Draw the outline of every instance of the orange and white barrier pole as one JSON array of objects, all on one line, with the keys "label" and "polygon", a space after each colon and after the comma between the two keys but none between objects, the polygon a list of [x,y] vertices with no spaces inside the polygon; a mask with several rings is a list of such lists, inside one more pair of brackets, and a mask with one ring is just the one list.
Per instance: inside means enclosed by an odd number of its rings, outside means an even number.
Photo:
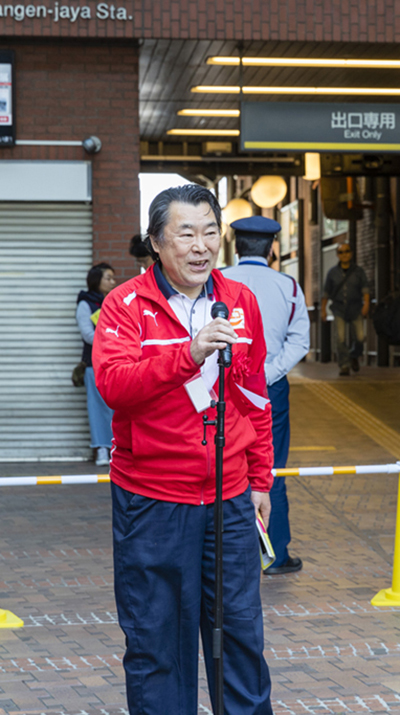
[{"label": "orange and white barrier pole", "polygon": [[[395,464],[377,465],[345,466],[333,467],[329,466],[323,467],[311,467],[272,469],[274,476],[279,477],[293,476],[302,477],[343,475],[392,474],[400,474],[400,462]],[[109,474],[84,474],[80,475],[29,476],[17,477],[8,477],[0,478],[0,486],[26,486],[67,484],[83,484],[106,483],[110,481]]]},{"label": "orange and white barrier pole", "polygon": [[[348,475],[387,474],[399,474],[399,481],[393,573],[391,588],[382,589],[370,602],[375,606],[400,606],[400,461],[394,464],[328,467],[308,467],[276,469],[272,470],[275,477],[302,477]],[[109,474],[84,474],[82,475],[31,476],[21,477],[8,477],[0,478],[0,487],[15,486],[64,485],[106,483],[110,481]],[[0,609],[0,628],[15,628],[23,625],[23,621],[10,612]]]},{"label": "orange and white barrier pole", "polygon": [[322,476],[345,475],[389,474],[400,474],[400,461],[395,464],[377,465],[345,466],[331,467],[293,468],[273,469],[274,476],[280,477],[285,476]]},{"label": "orange and white barrier pole", "polygon": [[0,478],[0,486],[21,486],[58,485],[65,484],[63,485],[84,484],[106,483],[110,482],[110,478],[108,474],[84,474],[80,475],[65,475],[43,476],[3,477],[5,478]]}]

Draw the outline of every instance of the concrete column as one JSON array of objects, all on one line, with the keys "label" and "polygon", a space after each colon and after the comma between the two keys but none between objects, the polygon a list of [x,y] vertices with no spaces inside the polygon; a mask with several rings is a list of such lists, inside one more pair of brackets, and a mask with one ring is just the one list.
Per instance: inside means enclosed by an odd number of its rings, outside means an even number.
[{"label": "concrete column", "polygon": [[349,244],[353,254],[353,259],[356,264],[357,260],[357,220],[349,220]]},{"label": "concrete column", "polygon": [[304,242],[304,199],[298,199],[298,270],[299,284],[304,292],[305,273],[305,269]]},{"label": "concrete column", "polygon": [[[385,176],[380,176],[376,178],[376,267],[375,271],[376,281],[376,298],[378,302],[384,298],[390,291],[390,178]],[[389,362],[389,346],[386,338],[378,337],[378,366],[388,366]]]},{"label": "concrete column", "polygon": [[394,283],[394,287],[397,291],[400,286],[400,177],[396,177],[396,223],[395,246],[395,264]]}]

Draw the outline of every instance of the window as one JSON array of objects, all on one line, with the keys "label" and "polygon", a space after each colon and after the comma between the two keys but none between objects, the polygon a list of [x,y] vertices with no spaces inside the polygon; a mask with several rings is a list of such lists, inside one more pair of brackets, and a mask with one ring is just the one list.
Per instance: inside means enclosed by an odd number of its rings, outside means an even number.
[{"label": "window", "polygon": [[346,220],[334,219],[330,219],[323,216],[323,223],[322,230],[323,238],[329,238],[340,234],[347,233],[349,229],[349,222]]},{"label": "window", "polygon": [[298,218],[299,212],[298,205],[298,201],[296,200],[282,208],[280,212],[280,221],[282,228],[280,235],[281,255],[284,255],[290,252],[298,250],[298,239],[299,231]]}]

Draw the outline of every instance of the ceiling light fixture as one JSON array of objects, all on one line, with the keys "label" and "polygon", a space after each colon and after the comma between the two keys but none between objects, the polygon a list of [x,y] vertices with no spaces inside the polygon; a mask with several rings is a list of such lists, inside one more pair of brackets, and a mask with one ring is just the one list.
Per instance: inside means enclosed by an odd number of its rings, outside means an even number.
[{"label": "ceiling light fixture", "polygon": [[[367,87],[363,88],[357,87],[321,87],[289,86],[246,86],[242,87],[242,94],[276,94],[331,95],[336,95],[379,96],[400,96],[400,88],[379,88]],[[211,86],[201,85],[190,88],[192,93],[209,93],[240,94],[240,87],[236,86]]]},{"label": "ceiling light fixture", "polygon": [[218,57],[218,56],[207,57],[206,63],[209,65],[221,65],[240,66],[240,57],[234,57],[236,56],[231,57],[225,56]]},{"label": "ceiling light fixture", "polygon": [[236,109],[182,109],[177,112],[177,115],[182,116],[205,117],[233,117],[235,118],[240,116],[240,110]]},{"label": "ceiling light fixture", "polygon": [[167,131],[167,135],[175,135],[198,136],[223,136],[225,137],[230,136],[235,137],[240,135],[240,130],[218,129],[184,129],[174,128]]},{"label": "ceiling light fixture", "polygon": [[[301,67],[363,68],[367,68],[400,69],[400,59],[392,60],[367,59],[319,58],[299,58],[277,57],[243,57],[242,62],[243,66],[278,66]],[[240,66],[240,57],[220,57],[216,56],[207,58],[207,64],[212,65]]]},{"label": "ceiling light fixture", "polygon": [[314,181],[321,178],[320,157],[320,153],[309,152],[305,152],[305,175],[302,177],[306,180],[310,181]]},{"label": "ceiling light fixture", "polygon": [[242,198],[234,198],[229,201],[222,211],[223,222],[229,225],[235,221],[243,218],[247,218],[253,215],[253,211],[251,205],[248,201]]},{"label": "ceiling light fixture", "polygon": [[251,197],[253,202],[258,206],[262,208],[272,208],[285,198],[288,189],[287,184],[282,177],[273,175],[274,176],[261,176],[253,185],[251,189]]},{"label": "ceiling light fixture", "polygon": [[191,88],[191,92],[196,93],[204,93],[239,94],[240,92],[240,86],[218,86],[198,85],[200,86],[195,86]]}]

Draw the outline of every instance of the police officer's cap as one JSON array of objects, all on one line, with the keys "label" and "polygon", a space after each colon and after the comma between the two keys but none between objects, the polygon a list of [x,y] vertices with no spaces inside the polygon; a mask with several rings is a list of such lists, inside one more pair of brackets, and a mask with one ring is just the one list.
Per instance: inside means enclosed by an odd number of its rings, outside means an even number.
[{"label": "police officer's cap", "polygon": [[281,226],[277,221],[258,215],[257,215],[237,220],[231,223],[230,225],[238,235],[242,234],[249,238],[258,239],[272,239],[281,230]]}]

